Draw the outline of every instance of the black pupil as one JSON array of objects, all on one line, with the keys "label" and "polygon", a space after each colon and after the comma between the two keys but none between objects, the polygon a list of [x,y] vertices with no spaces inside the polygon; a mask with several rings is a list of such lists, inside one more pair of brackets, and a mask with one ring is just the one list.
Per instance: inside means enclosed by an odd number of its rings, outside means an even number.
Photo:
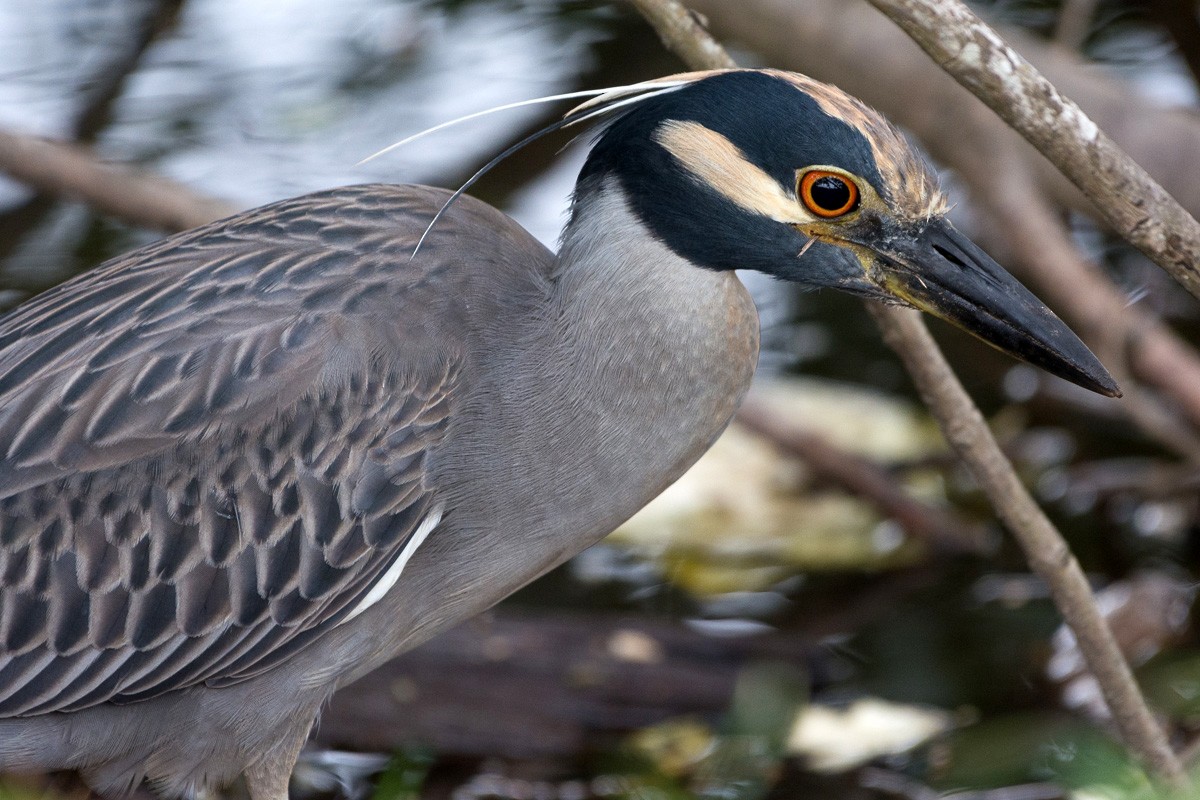
[{"label": "black pupil", "polygon": [[844,208],[851,200],[851,191],[845,181],[836,177],[826,176],[820,178],[813,182],[810,188],[811,201],[819,208],[829,211],[838,211]]}]

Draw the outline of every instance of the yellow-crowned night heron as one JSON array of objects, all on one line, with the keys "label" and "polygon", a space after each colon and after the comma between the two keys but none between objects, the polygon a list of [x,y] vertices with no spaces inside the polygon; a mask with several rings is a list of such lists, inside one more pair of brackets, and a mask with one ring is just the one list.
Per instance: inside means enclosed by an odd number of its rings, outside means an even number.
[{"label": "yellow-crowned night heron", "polygon": [[944,219],[945,204],[931,172],[890,123],[833,87],[783,72],[737,71],[697,75],[619,108],[583,167],[557,257],[494,208],[464,196],[417,242],[447,193],[417,186],[356,186],[274,203],[144,247],[33,299],[0,321],[0,770],[79,769],[101,793],[121,793],[145,780],[171,796],[245,775],[253,800],[279,800],[318,709],[335,689],[501,598],[609,533],[691,465],[728,423],[754,371],[758,344],[757,314],[733,269],[750,268],[800,284],[909,303],[956,323],[1002,349],[1100,393],[1116,394],[1115,384],[1082,343],[1048,310]]}]

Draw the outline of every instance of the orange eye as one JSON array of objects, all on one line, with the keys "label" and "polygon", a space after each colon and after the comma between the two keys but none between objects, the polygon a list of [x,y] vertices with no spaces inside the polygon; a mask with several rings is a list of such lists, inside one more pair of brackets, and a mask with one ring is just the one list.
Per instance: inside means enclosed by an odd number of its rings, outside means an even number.
[{"label": "orange eye", "polygon": [[842,216],[857,208],[860,193],[854,182],[839,174],[822,170],[812,170],[802,176],[799,183],[799,196],[806,208],[816,215],[827,219]]}]

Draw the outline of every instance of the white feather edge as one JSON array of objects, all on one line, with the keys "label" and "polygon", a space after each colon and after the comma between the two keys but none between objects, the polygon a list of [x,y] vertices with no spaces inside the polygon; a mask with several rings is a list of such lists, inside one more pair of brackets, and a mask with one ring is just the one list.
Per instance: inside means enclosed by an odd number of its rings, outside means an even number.
[{"label": "white feather edge", "polygon": [[411,557],[440,522],[444,511],[444,506],[439,504],[425,517],[405,544],[401,552],[389,568],[372,587],[368,593],[342,622],[348,622],[382,599],[398,581]]}]

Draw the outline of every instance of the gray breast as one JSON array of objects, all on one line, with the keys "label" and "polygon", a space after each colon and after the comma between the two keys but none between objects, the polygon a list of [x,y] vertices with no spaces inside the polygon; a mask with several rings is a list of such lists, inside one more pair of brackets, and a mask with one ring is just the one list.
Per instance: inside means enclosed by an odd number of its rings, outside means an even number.
[{"label": "gray breast", "polygon": [[594,194],[564,244],[544,304],[504,317],[505,330],[493,330],[479,374],[480,384],[454,423],[433,465],[438,484],[445,488],[446,515],[442,527],[416,554],[404,579],[378,611],[381,627],[399,619],[386,649],[410,645],[489,605],[606,535],[661,491],[701,455],[730,420],[752,376],[758,349],[757,315],[747,292],[733,273],[706,270],[687,263],[652,238],[628,210],[616,186]]}]

